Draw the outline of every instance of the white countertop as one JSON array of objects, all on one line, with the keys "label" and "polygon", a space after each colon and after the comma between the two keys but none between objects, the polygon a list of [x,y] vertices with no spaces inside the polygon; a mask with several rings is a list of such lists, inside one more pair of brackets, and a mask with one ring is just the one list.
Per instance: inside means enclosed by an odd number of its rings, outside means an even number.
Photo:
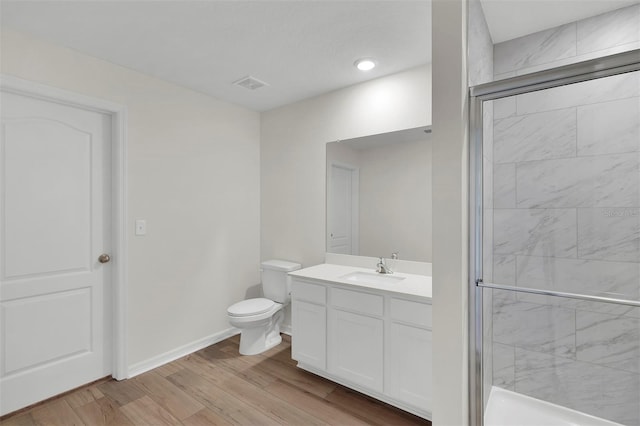
[{"label": "white countertop", "polygon": [[378,284],[349,281],[343,278],[346,275],[355,272],[376,273],[374,268],[364,268],[332,264],[325,263],[291,272],[288,274],[294,277],[306,278],[335,284],[336,283],[346,286],[360,287],[407,295],[416,296],[432,299],[432,277],[428,276],[396,272],[389,276],[405,278],[399,282]]}]

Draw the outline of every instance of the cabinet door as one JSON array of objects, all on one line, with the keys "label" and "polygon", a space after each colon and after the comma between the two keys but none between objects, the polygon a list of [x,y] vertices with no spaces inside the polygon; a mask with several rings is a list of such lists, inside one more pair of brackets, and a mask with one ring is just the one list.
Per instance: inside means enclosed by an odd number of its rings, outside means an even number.
[{"label": "cabinet door", "polygon": [[336,309],[330,309],[330,321],[329,371],[337,376],[382,393],[383,385],[383,320],[362,315],[347,312]]},{"label": "cabinet door", "polygon": [[389,347],[387,365],[387,378],[385,393],[399,400],[428,411],[432,411],[432,331],[403,324],[391,322],[388,341]]},{"label": "cabinet door", "polygon": [[292,302],[292,358],[302,363],[321,369],[326,369],[326,307],[294,299]]}]

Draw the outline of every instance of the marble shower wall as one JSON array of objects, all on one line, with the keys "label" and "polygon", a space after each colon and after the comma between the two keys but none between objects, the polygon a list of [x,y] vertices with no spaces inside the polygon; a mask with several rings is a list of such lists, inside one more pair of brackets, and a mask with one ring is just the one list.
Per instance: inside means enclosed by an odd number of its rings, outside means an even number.
[{"label": "marble shower wall", "polygon": [[494,45],[494,79],[500,79],[547,69],[640,48],[640,5],[631,6],[593,17],[500,43]]},{"label": "marble shower wall", "polygon": [[[485,233],[492,232],[493,283],[627,299],[640,300],[640,71],[498,100],[493,103],[493,143],[490,179],[492,183],[493,223],[485,226]],[[628,425],[640,425],[640,308],[520,293],[493,291],[492,350],[493,384],[525,394]],[[500,44],[494,46],[494,71],[497,78],[520,74],[640,47],[640,4]]]}]

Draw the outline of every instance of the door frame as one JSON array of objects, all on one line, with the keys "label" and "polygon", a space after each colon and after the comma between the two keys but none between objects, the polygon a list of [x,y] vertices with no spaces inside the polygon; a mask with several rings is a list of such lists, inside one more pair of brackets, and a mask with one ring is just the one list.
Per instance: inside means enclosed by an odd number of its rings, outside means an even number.
[{"label": "door frame", "polygon": [[112,125],[111,144],[111,201],[111,232],[112,250],[111,299],[112,359],[111,376],[117,380],[128,379],[127,347],[127,231],[127,110],[125,106],[100,99],[8,75],[0,74],[0,88],[7,92],[53,102],[111,116]]},{"label": "door frame", "polygon": [[333,170],[334,166],[351,171],[352,185],[351,190],[352,194],[351,223],[351,253],[349,255],[359,255],[359,176],[359,167],[350,164],[337,161],[333,161],[328,164],[327,171],[328,177],[326,194],[327,198],[326,203],[326,230],[325,235],[327,252],[331,246],[330,225],[330,213],[333,206],[333,193],[332,188]]}]

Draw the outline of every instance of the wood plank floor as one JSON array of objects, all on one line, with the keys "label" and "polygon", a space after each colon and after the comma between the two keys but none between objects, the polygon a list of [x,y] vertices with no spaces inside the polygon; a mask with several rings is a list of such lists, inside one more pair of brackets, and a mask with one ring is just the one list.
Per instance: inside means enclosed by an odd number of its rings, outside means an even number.
[{"label": "wood plank floor", "polygon": [[429,421],[420,418],[297,368],[291,357],[290,338],[283,335],[283,343],[261,355],[243,356],[238,354],[239,335],[224,341],[129,380],[119,382],[107,379],[94,383],[0,419],[2,426],[54,425],[59,426],[86,425],[344,425],[432,425]]}]

